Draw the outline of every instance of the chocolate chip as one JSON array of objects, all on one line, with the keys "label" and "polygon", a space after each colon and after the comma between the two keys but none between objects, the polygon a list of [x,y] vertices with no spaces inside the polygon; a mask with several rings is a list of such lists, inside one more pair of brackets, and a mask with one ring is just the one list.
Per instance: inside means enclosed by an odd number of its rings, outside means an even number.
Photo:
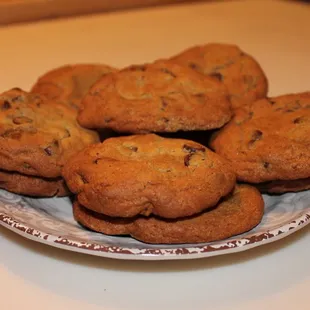
[{"label": "chocolate chip", "polygon": [[174,78],[178,77],[171,71],[166,68],[162,68],[161,71],[164,73],[168,74]]},{"label": "chocolate chip", "polygon": [[94,89],[89,91],[89,95],[94,96],[96,96],[101,97],[101,93],[99,89]]},{"label": "chocolate chip", "polygon": [[13,118],[13,123],[18,125],[28,123],[32,123],[33,121],[33,120],[29,118],[24,116],[19,116],[21,117],[17,117]]},{"label": "chocolate chip", "polygon": [[255,130],[252,135],[252,137],[248,144],[249,147],[251,147],[256,141],[261,140],[261,139],[263,135],[262,131],[258,130]]},{"label": "chocolate chip", "polygon": [[267,169],[270,165],[270,163],[266,162],[263,163],[264,168],[266,168]]},{"label": "chocolate chip", "polygon": [[299,117],[293,120],[294,125],[295,124],[298,124],[302,123],[302,117]]},{"label": "chocolate chip", "polygon": [[199,94],[194,94],[195,99],[201,104],[205,104],[206,102],[206,98],[204,93],[197,93]]},{"label": "chocolate chip", "polygon": [[66,138],[71,137],[71,134],[69,130],[67,129],[65,129],[66,133],[65,139]]},{"label": "chocolate chip", "polygon": [[190,160],[193,154],[194,153],[189,153],[191,154],[187,154],[184,158],[184,164],[187,168],[190,164]]},{"label": "chocolate chip", "polygon": [[223,75],[222,74],[218,72],[214,72],[214,73],[209,74],[209,76],[215,78],[220,81],[223,81]]},{"label": "chocolate chip", "polygon": [[194,153],[198,151],[205,152],[206,149],[205,148],[201,146],[202,147],[193,147],[186,144],[184,145],[183,146],[183,151],[188,151],[186,152]]},{"label": "chocolate chip", "polygon": [[205,147],[195,147],[185,144],[183,146],[183,151],[188,152],[190,152],[184,158],[184,164],[185,166],[189,166],[191,157],[198,151],[203,152],[205,152]]},{"label": "chocolate chip", "polygon": [[255,130],[252,135],[252,139],[256,141],[261,139],[262,135],[263,135],[262,131],[258,130]]},{"label": "chocolate chip", "polygon": [[52,150],[51,146],[49,146],[44,149],[45,153],[49,156],[52,156]]},{"label": "chocolate chip", "polygon": [[137,152],[138,151],[138,147],[134,146],[130,146],[130,148],[129,146],[130,150],[134,151],[132,152]]},{"label": "chocolate chip", "polygon": [[166,98],[164,97],[160,97],[161,103],[161,110],[165,110],[166,106],[167,108],[168,103]]},{"label": "chocolate chip", "polygon": [[189,67],[194,70],[198,70],[199,68],[199,66],[197,64],[193,63],[189,63]]},{"label": "chocolate chip", "polygon": [[110,118],[106,117],[105,119],[104,117],[104,122],[107,123],[111,122],[112,120],[112,118]]},{"label": "chocolate chip", "polygon": [[5,100],[2,106],[2,110],[7,110],[11,108],[11,105],[9,101]]},{"label": "chocolate chip", "polygon": [[205,94],[203,93],[197,93],[199,94],[195,94],[194,96],[200,98],[204,98],[205,96]]},{"label": "chocolate chip", "polygon": [[81,180],[84,184],[88,184],[89,183],[85,177],[85,176],[79,174],[79,176]]}]

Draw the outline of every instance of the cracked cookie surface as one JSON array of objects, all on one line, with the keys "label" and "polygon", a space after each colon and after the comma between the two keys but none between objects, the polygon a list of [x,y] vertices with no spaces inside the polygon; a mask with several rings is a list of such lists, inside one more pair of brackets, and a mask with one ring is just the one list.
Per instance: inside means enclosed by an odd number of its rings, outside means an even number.
[{"label": "cracked cookie surface", "polygon": [[40,95],[28,93],[19,89],[13,89],[1,94],[0,95],[0,169],[8,171],[15,171],[23,174],[50,178],[54,178],[60,176],[62,167],[67,160],[78,151],[90,144],[99,142],[98,134],[89,130],[83,128],[76,122],[76,112],[62,105],[54,102],[50,103],[46,100],[41,98]]},{"label": "cracked cookie surface", "polygon": [[226,161],[205,147],[192,141],[179,139],[166,139],[153,134],[141,135],[106,139],[103,143],[91,146],[79,153],[66,164],[63,171],[63,175],[70,190],[77,195],[78,201],[87,208],[111,216],[130,217],[140,214],[147,215],[154,214],[168,218],[175,218],[183,216],[189,216],[214,206],[219,200],[233,189],[235,182],[235,176]]},{"label": "cracked cookie surface", "polygon": [[235,45],[214,43],[210,43],[202,46],[197,46],[190,48],[179,54],[171,58],[175,62],[185,65],[205,75],[210,76],[220,81],[227,87],[232,105],[234,109],[252,102],[258,99],[266,97],[268,89],[268,84],[267,79],[261,67],[253,57],[243,52],[240,48]]},{"label": "cracked cookie surface", "polygon": [[217,153],[230,161],[232,166],[236,173],[239,180],[253,183],[257,183],[281,180],[292,180],[305,179],[298,182],[283,183],[271,183],[264,187],[272,191],[278,191],[288,189],[301,189],[302,184],[307,188],[309,187],[310,167],[310,155],[309,151],[310,143],[310,92],[305,92],[258,100],[245,108],[237,110],[235,116],[230,123],[213,136],[210,145]]},{"label": "cracked cookie surface", "polygon": [[119,132],[141,133],[154,132],[170,132],[196,130],[207,130],[221,127],[231,119],[231,106],[225,86],[213,78],[207,77],[188,68],[169,61],[159,61],[151,64],[131,66],[117,72],[106,75],[94,84],[87,95],[83,98],[81,109],[78,116],[79,123],[86,128],[109,128]]},{"label": "cracked cookie surface", "polygon": [[245,185],[240,185],[235,188],[233,192],[218,203],[214,209],[208,210],[200,214],[185,218],[170,220],[153,216],[147,217],[140,216],[133,218],[126,219],[122,218],[112,218],[89,210],[81,205],[76,201],[73,207],[74,216],[77,221],[83,225],[95,231],[111,235],[129,235],[141,241],[149,243],[162,243],[166,244],[187,243],[195,243],[208,242],[225,239],[235,235],[243,233],[250,230],[261,222],[264,211],[264,202],[261,195],[255,188]]},{"label": "cracked cookie surface", "polygon": [[107,65],[93,64],[76,64],[74,65],[66,65],[49,71],[40,77],[32,88],[31,92],[37,93],[43,95],[49,99],[53,100],[57,100],[76,110],[80,108],[81,101],[93,84],[103,76],[117,70]]}]

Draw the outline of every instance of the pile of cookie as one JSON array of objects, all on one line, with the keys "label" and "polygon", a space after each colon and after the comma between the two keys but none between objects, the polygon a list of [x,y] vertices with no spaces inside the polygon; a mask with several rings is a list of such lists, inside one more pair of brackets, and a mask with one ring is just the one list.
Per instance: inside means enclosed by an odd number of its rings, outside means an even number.
[{"label": "pile of cookie", "polygon": [[207,44],[191,48],[169,59],[157,60],[151,63],[117,69],[104,65],[70,65],[55,69],[41,76],[29,92],[15,88],[0,95],[0,187],[15,193],[37,197],[64,196],[74,194],[73,212],[76,220],[87,228],[110,235],[129,235],[145,243],[198,243],[223,239],[248,231],[260,223],[264,212],[264,203],[260,192],[280,193],[310,189],[310,162],[308,153],[310,114],[310,93],[293,94],[272,98],[267,98],[268,84],[264,72],[255,59],[233,44]]}]

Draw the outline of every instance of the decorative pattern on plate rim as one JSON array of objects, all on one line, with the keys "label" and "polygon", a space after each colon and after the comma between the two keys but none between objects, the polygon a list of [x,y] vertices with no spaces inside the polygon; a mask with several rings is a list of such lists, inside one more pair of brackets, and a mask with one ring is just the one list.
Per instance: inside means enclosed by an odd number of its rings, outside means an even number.
[{"label": "decorative pattern on plate rim", "polygon": [[70,201],[65,198],[39,199],[31,199],[9,193],[4,191],[0,191],[0,224],[17,233],[27,238],[59,248],[94,255],[113,258],[124,259],[156,260],[200,258],[242,251],[281,239],[300,229],[310,223],[310,191],[292,194],[286,194],[279,196],[264,196],[266,211],[262,223],[250,232],[224,240],[204,244],[186,245],[148,245],[130,238],[106,236],[86,230],[75,223],[71,211]]}]

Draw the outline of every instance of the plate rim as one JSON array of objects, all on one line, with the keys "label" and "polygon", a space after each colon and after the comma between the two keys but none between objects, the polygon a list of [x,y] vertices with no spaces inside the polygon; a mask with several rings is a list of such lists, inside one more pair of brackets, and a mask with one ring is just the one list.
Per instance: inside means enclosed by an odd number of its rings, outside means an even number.
[{"label": "plate rim", "polygon": [[[0,224],[4,227],[25,238],[54,247],[70,251],[82,253],[95,256],[127,260],[170,260],[191,259],[211,257],[213,256],[239,252],[251,249],[283,238],[301,229],[310,223],[310,210],[305,210],[295,218],[281,226],[264,232],[254,233],[249,238],[235,236],[235,238],[226,239],[208,243],[186,246],[186,244],[175,245],[175,248],[151,248],[141,248],[138,252],[132,251],[133,249],[118,246],[104,245],[94,242],[83,242],[69,238],[53,235],[34,228],[27,224],[22,223],[14,218],[14,217],[3,212],[0,212]],[[49,240],[51,236],[53,240]]]}]

